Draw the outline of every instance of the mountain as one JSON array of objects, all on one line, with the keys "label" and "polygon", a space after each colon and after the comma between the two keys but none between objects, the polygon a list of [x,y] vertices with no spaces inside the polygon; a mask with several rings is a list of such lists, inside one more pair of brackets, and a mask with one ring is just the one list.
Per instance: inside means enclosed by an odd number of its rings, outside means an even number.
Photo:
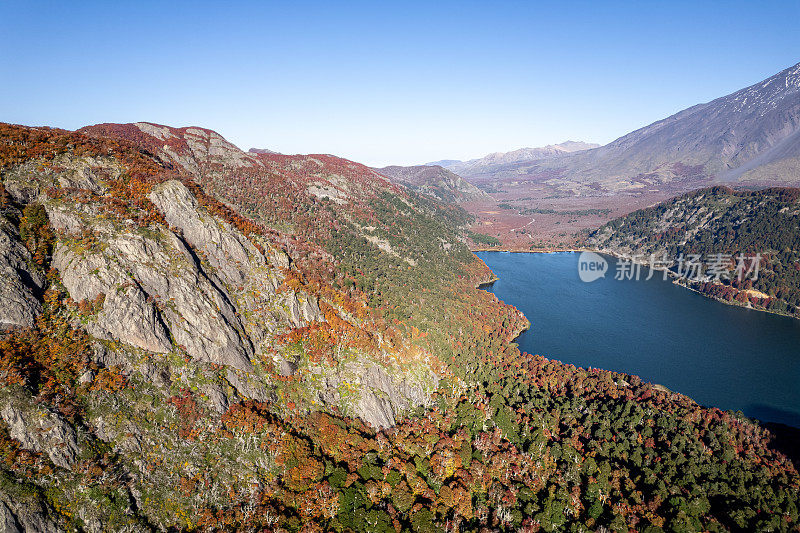
[{"label": "mountain", "polygon": [[277,154],[279,153],[268,149],[258,148],[251,148],[247,151],[250,153],[261,154]]},{"label": "mountain", "polygon": [[[567,141],[559,144],[536,148],[523,148],[509,152],[497,152],[489,154],[482,158],[465,161],[454,161],[446,160],[447,164],[440,164],[445,168],[468,178],[480,181],[491,175],[498,169],[507,165],[525,163],[542,159],[556,157],[575,152],[596,148],[598,144],[575,141]],[[427,163],[432,166],[435,163]]]},{"label": "mountain", "polygon": [[[328,156],[285,156],[243,153],[215,132],[200,128],[172,128],[148,123],[91,125],[75,133],[9,127],[6,146],[28,150],[15,166],[14,153],[4,159],[3,194],[19,212],[6,219],[5,233],[13,248],[5,255],[12,283],[4,285],[0,324],[33,328],[43,308],[46,269],[25,270],[25,264],[47,264],[59,273],[59,286],[75,303],[95,302],[95,310],[83,317],[86,334],[102,341],[118,343],[125,348],[107,357],[121,359],[129,348],[159,354],[178,353],[194,361],[228,368],[227,379],[240,396],[265,399],[275,394],[271,367],[289,376],[303,371],[305,363],[285,345],[285,336],[300,328],[323,328],[348,323],[356,336],[367,334],[363,323],[368,307],[360,301],[356,289],[377,281],[356,271],[347,254],[358,254],[361,266],[377,270],[418,265],[421,271],[431,262],[457,268],[456,263],[474,261],[449,224],[459,224],[461,213],[409,198],[402,189],[362,165]],[[421,402],[439,379],[425,364],[416,371],[419,381],[411,383],[399,366],[379,364],[366,343],[346,374],[320,375],[324,382],[307,400],[327,404],[378,427],[395,424],[395,415],[408,407],[411,396]],[[406,246],[388,226],[397,223],[417,234],[432,230],[437,236],[420,254]],[[22,230],[35,215],[36,224],[47,228],[50,251],[39,250],[38,238]],[[348,401],[336,390],[344,378],[364,382],[364,386],[352,385]],[[33,239],[34,256],[26,258],[18,240]],[[40,150],[48,169],[33,171]],[[408,273],[424,283],[426,275]],[[391,328],[380,335],[392,338]],[[19,239],[13,237],[17,220]],[[397,347],[395,357],[407,350]],[[52,257],[38,260],[36,253]]]},{"label": "mountain", "polygon": [[588,184],[596,183],[609,192],[647,188],[672,187],[687,190],[706,183],[788,184],[800,182],[800,63],[751,86],[707,103],[696,105],[624,136],[602,147],[553,160],[510,165],[494,175],[493,179],[559,179],[562,187],[572,187],[586,193]]},{"label": "mountain", "polygon": [[426,163],[426,165],[435,166],[439,166],[446,167],[453,164],[462,162],[460,160],[446,159],[445,160],[441,160],[428,163]]},{"label": "mountain", "polygon": [[76,132],[0,124],[0,519],[8,531],[498,531],[583,529],[622,530],[790,530],[797,521],[799,475],[770,430],[737,414],[706,407],[628,374],[580,368],[519,351],[513,341],[529,324],[519,311],[475,287],[493,275],[465,246],[461,228],[470,219],[463,210],[398,186],[370,168],[332,155],[247,154],[210,129],[138,123],[91,125]]},{"label": "mountain", "polygon": [[[800,188],[771,188],[755,191],[739,191],[726,187],[718,186],[692,192],[611,221],[593,233],[588,240],[590,245],[618,255],[637,256],[639,261],[658,260],[660,266],[677,270],[682,267],[678,258],[698,255],[704,266],[700,272],[684,269],[688,275],[679,276],[681,282],[703,293],[729,303],[750,306],[800,318]],[[735,270],[739,264],[738,256],[754,257],[760,255],[757,277],[736,275]],[[724,270],[731,271],[718,277],[708,269],[708,259],[724,253]],[[743,273],[752,266],[752,258],[742,263]]]},{"label": "mountain", "polygon": [[454,203],[488,198],[488,195],[453,172],[437,165],[427,165],[413,166],[391,166],[375,169],[376,171],[398,183],[405,185],[420,193],[428,195],[448,203]]}]

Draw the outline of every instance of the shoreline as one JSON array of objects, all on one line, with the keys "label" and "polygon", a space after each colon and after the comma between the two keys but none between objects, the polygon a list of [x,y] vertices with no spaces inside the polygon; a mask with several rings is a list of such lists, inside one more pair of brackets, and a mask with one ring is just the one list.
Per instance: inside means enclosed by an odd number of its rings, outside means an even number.
[{"label": "shoreline", "polygon": [[[796,427],[784,422],[770,422],[751,416],[744,415],[748,419],[754,421],[762,427],[767,429],[775,435],[780,434],[784,439],[789,435],[800,435],[800,426]],[[668,275],[672,280],[672,284],[682,287],[708,299],[714,300],[724,304],[791,318],[800,318],[772,311],[727,302],[701,292],[689,286],[679,283],[680,278],[672,271],[667,269]],[[669,394],[682,396],[705,408],[715,408],[733,414],[734,410],[727,410],[711,405],[700,404],[692,397],[658,383],[644,379],[637,375],[621,371],[605,370],[613,373],[636,377],[649,384],[655,389]],[[596,253],[603,254],[620,259],[631,259],[615,252],[586,249],[580,250],[562,250],[518,251],[504,250],[477,250],[473,251],[488,251],[512,253],[551,253],[589,251]],[[523,333],[531,330],[532,323],[526,315],[517,309],[526,320],[527,324],[514,334],[506,344],[515,344],[521,353],[528,353],[521,350],[517,341]],[[478,283],[475,288],[489,287],[500,278],[493,274],[489,281]],[[542,357],[565,364],[562,360],[550,356],[538,354]],[[583,367],[579,365],[573,365],[591,371],[592,367]],[[649,266],[644,263],[638,263],[644,266]]]},{"label": "shoreline", "polygon": [[[475,248],[470,250],[473,254],[477,252],[522,253],[540,254],[561,253],[570,253],[591,252],[610,256],[619,259],[629,260],[643,266],[650,268],[648,263],[634,261],[631,257],[626,256],[610,250],[591,248],[578,248],[564,248],[533,250],[486,248]],[[761,307],[756,307],[752,305],[744,305],[737,301],[728,301],[702,292],[680,281],[685,279],[680,277],[672,271],[667,269],[668,276],[670,277],[672,284],[683,288],[709,299],[726,305],[795,319],[800,321],[800,316],[778,311],[771,310]],[[496,275],[492,282],[482,283],[475,288],[480,288],[485,285],[489,286],[497,280]]]},{"label": "shoreline", "polygon": [[477,247],[475,248],[470,248],[470,252],[474,253],[479,252],[494,252],[517,253],[528,253],[537,254],[556,253],[571,252],[576,253],[586,251],[595,251],[588,248],[582,248],[578,247],[572,248],[561,248],[547,249],[531,250],[511,248],[485,247]]},{"label": "shoreline", "polygon": [[495,282],[499,280],[497,276],[493,274],[489,279],[482,281],[480,281],[475,284],[475,288],[478,289],[483,289],[483,288],[492,286]]}]

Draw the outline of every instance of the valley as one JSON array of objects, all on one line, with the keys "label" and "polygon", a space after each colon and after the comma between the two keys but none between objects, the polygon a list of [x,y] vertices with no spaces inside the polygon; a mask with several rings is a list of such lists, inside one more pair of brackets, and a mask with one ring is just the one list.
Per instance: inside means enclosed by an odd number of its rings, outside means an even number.
[{"label": "valley", "polygon": [[1,2],[0,107],[0,531],[12,533],[573,533],[800,532],[800,65],[795,53],[800,4],[789,0],[755,4],[458,2],[198,2],[190,4],[137,2]]},{"label": "valley", "polygon": [[574,248],[583,246],[589,232],[609,221],[637,209],[645,208],[670,197],[669,192],[656,192],[628,195],[588,196],[577,196],[546,186],[524,182],[504,185],[504,190],[489,193],[490,199],[460,203],[476,220],[470,227],[471,231],[488,235],[497,240],[490,246],[475,242],[471,245],[473,249],[498,249],[524,251]]},{"label": "valley", "polygon": [[[623,136],[604,146],[572,141],[539,148],[526,148],[467,161],[441,160],[441,164],[488,194],[490,198],[463,198],[459,200],[476,219],[470,230],[491,236],[492,248],[523,250],[570,248],[580,245],[588,231],[618,217],[684,193],[717,184],[750,190],[771,186],[791,186],[800,184],[797,162],[800,158],[800,63],[749,87],[707,103],[697,105]],[[486,243],[473,242],[473,249],[483,249]]]}]

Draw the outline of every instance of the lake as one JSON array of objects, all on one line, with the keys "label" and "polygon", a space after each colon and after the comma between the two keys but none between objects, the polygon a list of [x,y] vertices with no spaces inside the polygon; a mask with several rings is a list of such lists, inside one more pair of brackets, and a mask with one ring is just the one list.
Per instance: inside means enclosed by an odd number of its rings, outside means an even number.
[{"label": "lake", "polygon": [[642,279],[615,281],[616,259],[606,256],[610,268],[607,275],[592,282],[583,282],[578,278],[578,253],[532,254],[528,253],[480,252],[478,254],[500,279],[487,289],[504,301],[519,308],[531,322],[531,328],[516,339],[521,350],[579,366],[600,368],[633,374],[691,397],[701,405],[718,407],[725,410],[741,410],[745,415],[765,421],[800,427],[800,320],[723,304],[663,280],[661,271],[646,281],[649,270],[642,266]]}]

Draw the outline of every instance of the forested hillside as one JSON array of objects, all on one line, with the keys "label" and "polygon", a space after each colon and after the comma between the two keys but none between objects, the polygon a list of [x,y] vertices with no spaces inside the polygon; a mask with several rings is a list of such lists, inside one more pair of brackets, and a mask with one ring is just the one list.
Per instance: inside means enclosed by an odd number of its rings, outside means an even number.
[{"label": "forested hillside", "polygon": [[426,194],[446,203],[455,203],[475,200],[488,199],[488,195],[458,175],[438,165],[418,165],[416,166],[389,166],[377,169],[381,174],[418,192]]},{"label": "forested hillside", "polygon": [[797,530],[800,478],[794,464],[775,447],[771,432],[738,414],[701,407],[689,399],[624,374],[578,368],[520,352],[512,341],[528,323],[518,311],[475,287],[492,274],[464,245],[465,212],[395,185],[367,167],[335,157],[244,153],[210,130],[139,124],[90,126],[78,132],[0,125],[0,265],[3,269],[0,353],[0,510],[8,527],[31,531],[190,531],[194,530],[375,531]]},{"label": "forested hillside", "polygon": [[[730,303],[753,306],[771,311],[800,316],[800,196],[800,188],[774,188],[755,191],[735,190],[725,187],[714,187],[693,192],[609,222],[590,237],[590,244],[617,253],[639,256],[639,261],[649,261],[651,255],[658,259],[665,255],[669,258],[668,266],[675,268],[678,257],[700,256],[705,259],[723,253],[726,265],[734,274],[740,255],[750,258],[760,254],[758,276],[749,275],[740,279],[732,274],[729,279],[682,280],[692,287],[708,295]],[[746,268],[752,266],[752,259],[747,259]],[[707,264],[703,274],[708,275]]]}]

